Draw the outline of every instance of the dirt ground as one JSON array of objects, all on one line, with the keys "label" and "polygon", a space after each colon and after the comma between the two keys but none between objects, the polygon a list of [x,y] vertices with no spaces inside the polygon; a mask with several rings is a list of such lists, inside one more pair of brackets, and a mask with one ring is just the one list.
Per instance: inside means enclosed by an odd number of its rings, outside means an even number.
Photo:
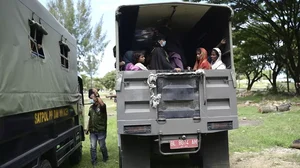
[{"label": "dirt ground", "polygon": [[258,153],[253,152],[243,153],[235,153],[230,157],[231,163],[231,168],[284,168],[300,168],[300,150],[296,149],[294,149],[278,148],[280,147],[276,148],[268,149]]},{"label": "dirt ground", "polygon": [[[291,149],[279,147],[268,149],[267,149],[261,152],[255,152],[239,153],[237,152],[230,156],[231,168],[285,168],[300,168],[300,150],[298,149]],[[242,126],[252,126],[262,124],[260,121],[250,120],[244,118],[239,121],[239,125]]]}]

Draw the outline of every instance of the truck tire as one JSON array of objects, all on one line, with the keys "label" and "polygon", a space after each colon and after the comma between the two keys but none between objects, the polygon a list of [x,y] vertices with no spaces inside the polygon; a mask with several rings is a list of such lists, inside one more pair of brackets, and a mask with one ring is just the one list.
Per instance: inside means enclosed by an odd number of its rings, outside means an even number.
[{"label": "truck tire", "polygon": [[74,151],[74,153],[69,156],[69,161],[71,165],[75,165],[79,163],[80,163],[80,162],[82,158],[82,146],[79,147],[79,148]]},{"label": "truck tire", "polygon": [[201,136],[202,141],[201,144],[201,148],[198,156],[202,163],[198,166],[201,167],[209,168],[216,167],[229,168],[230,166],[229,160],[228,135],[228,131],[224,131],[220,132],[212,133],[205,134]]},{"label": "truck tire", "polygon": [[52,167],[49,161],[45,159],[45,160],[42,161],[39,167],[40,168],[52,168]]},{"label": "truck tire", "polygon": [[119,149],[119,168],[122,168],[122,154],[120,146]]},{"label": "truck tire", "polygon": [[191,162],[191,164],[194,166],[198,166],[196,167],[202,168],[203,167],[203,163],[202,156],[200,152],[196,152],[198,153],[189,154],[189,158]]},{"label": "truck tire", "polygon": [[120,137],[121,145],[121,152],[122,168],[150,168],[150,139],[149,137],[145,137],[133,135],[121,135]]}]

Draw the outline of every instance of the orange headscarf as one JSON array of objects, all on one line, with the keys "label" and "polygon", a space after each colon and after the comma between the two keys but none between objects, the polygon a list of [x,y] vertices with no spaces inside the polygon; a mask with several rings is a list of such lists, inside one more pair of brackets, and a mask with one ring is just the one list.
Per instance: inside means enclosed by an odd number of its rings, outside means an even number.
[{"label": "orange headscarf", "polygon": [[211,69],[211,66],[207,59],[207,51],[203,48],[199,48],[201,52],[201,56],[200,60],[197,60],[197,58],[193,69],[193,70],[204,69]]}]

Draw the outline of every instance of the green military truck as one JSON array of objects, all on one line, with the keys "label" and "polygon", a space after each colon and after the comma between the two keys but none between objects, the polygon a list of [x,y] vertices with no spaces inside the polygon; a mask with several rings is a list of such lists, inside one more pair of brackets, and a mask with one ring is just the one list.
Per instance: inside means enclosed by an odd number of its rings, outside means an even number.
[{"label": "green military truck", "polygon": [[77,53],[76,40],[37,0],[11,0],[7,1],[0,1],[0,18],[1,22],[0,41],[0,168],[19,168],[26,167],[45,168],[58,167],[67,159],[73,164],[79,163],[82,155],[82,142],[84,139],[84,135],[82,123],[83,119],[83,86],[81,78],[78,74],[77,69]]},{"label": "green military truck", "polygon": [[[116,42],[117,76],[116,80],[117,102],[117,119],[119,139],[120,159],[120,167],[127,168],[147,168],[156,166],[155,156],[163,157],[173,155],[189,155],[192,165],[208,168],[213,167],[220,167],[225,168],[229,166],[228,131],[238,128],[236,93],[236,85],[232,43],[232,36],[231,19],[234,15],[232,10],[229,6],[203,3],[191,3],[177,2],[175,3],[156,3],[120,6],[116,11]],[[223,48],[221,58],[227,69],[218,69],[193,71],[189,70],[178,72],[157,70],[135,71],[124,71],[118,66],[127,51],[146,50],[146,60],[152,49],[151,37],[156,31],[163,33],[167,36],[167,44],[175,43],[181,51],[182,60],[185,68],[194,66],[196,57],[196,48],[201,47],[205,48],[209,53],[224,37],[227,41]]]}]

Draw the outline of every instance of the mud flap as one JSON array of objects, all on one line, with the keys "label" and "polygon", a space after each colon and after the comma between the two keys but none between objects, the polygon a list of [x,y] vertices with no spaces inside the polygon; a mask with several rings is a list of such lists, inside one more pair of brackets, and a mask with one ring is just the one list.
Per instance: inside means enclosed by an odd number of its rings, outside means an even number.
[{"label": "mud flap", "polygon": [[228,131],[224,131],[222,132],[212,133],[204,135],[202,135],[202,142],[201,147],[200,154],[202,157],[202,163],[204,168],[228,168],[230,167],[229,158],[228,136]]},{"label": "mud flap", "polygon": [[120,153],[121,157],[120,156],[120,161],[122,164],[122,168],[150,168],[150,142],[148,137],[143,137],[128,135],[121,135],[121,149]]}]

